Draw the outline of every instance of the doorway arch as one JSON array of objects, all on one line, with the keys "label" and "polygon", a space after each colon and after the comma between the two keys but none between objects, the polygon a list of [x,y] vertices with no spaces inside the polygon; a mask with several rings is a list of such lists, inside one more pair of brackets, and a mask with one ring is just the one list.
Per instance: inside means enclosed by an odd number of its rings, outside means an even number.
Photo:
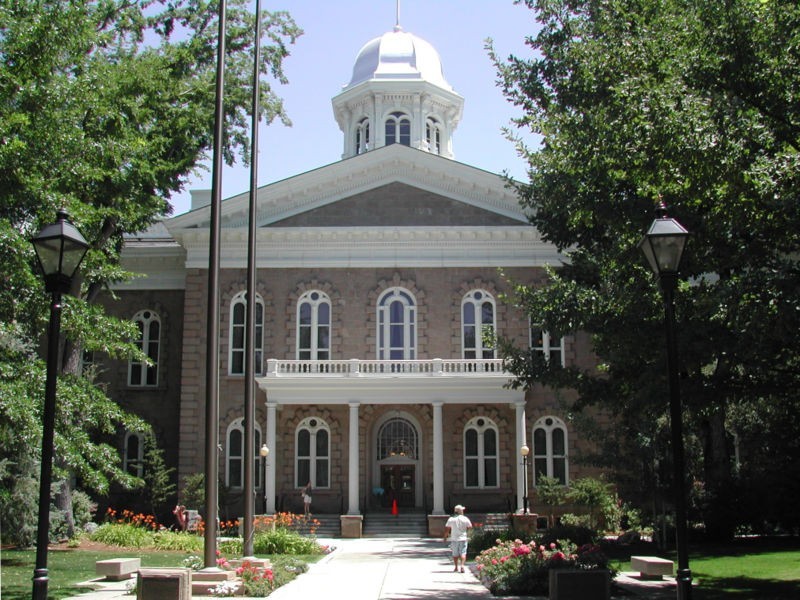
[{"label": "doorway arch", "polygon": [[391,411],[375,423],[373,442],[373,464],[372,477],[373,489],[378,492],[378,506],[390,507],[395,500],[399,507],[411,508],[423,506],[423,479],[420,459],[422,448],[419,422],[411,415],[403,411]]}]

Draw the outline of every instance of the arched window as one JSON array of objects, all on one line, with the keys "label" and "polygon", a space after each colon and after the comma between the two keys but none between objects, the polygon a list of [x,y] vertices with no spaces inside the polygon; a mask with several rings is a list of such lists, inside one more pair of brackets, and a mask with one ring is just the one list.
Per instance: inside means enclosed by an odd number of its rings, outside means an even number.
[{"label": "arched window", "polygon": [[411,141],[410,136],[410,121],[407,115],[400,112],[393,112],[387,119],[385,123],[385,144],[388,145],[395,143],[399,143],[403,145],[410,146]]},{"label": "arched window", "polygon": [[150,387],[158,385],[158,368],[160,349],[160,320],[157,314],[151,310],[142,310],[135,315],[133,320],[138,329],[138,337],[135,342],[137,347],[148,357],[150,364],[144,361],[129,360],[129,385],[136,387]]},{"label": "arched window", "polygon": [[568,484],[567,429],[563,421],[553,416],[546,416],[537,420],[533,427],[533,450],[534,486],[542,476],[557,478],[562,485]]},{"label": "arched window", "polygon": [[123,460],[123,469],[128,473],[137,477],[142,477],[144,469],[144,462],[143,458],[144,454],[144,440],[142,434],[134,432],[126,432],[124,441]]},{"label": "arched window", "polygon": [[358,122],[356,129],[355,146],[356,150],[356,154],[361,154],[367,152],[370,148],[370,124],[369,119],[365,117]]},{"label": "arched window", "polygon": [[542,353],[546,361],[559,365],[564,366],[564,348],[563,350],[564,341],[563,337],[557,337],[553,336],[539,325],[532,323],[530,327],[530,346],[532,350]]},{"label": "arched window", "polygon": [[495,302],[491,294],[483,290],[473,290],[465,295],[462,301],[462,331],[463,359],[491,359],[495,357],[493,342],[495,330]]},{"label": "arched window", "polygon": [[[246,292],[239,292],[231,301],[229,337],[229,375],[243,375],[245,370],[246,318]],[[263,374],[263,339],[264,307],[262,298],[257,294],[255,312],[255,333],[254,356],[255,374]]]},{"label": "arched window", "polygon": [[[244,432],[243,419],[239,418],[231,423],[228,428],[226,438],[226,483],[228,487],[240,489],[244,483]],[[254,435],[254,484],[256,488],[261,488],[263,484],[261,480],[264,466],[259,452],[262,444],[260,427],[256,423]]]},{"label": "arched window", "polygon": [[303,294],[298,301],[297,308],[297,360],[330,360],[331,304],[329,297],[321,291],[313,290]]},{"label": "arched window", "polygon": [[419,452],[416,427],[408,420],[401,417],[396,417],[385,422],[379,429],[377,440],[377,456],[378,460],[396,457],[402,457],[411,460],[417,460]]},{"label": "arched window", "polygon": [[330,428],[325,421],[317,417],[310,417],[303,420],[298,426],[296,433],[296,487],[303,487],[310,482],[314,488],[325,488],[330,487]]},{"label": "arched window", "polygon": [[415,360],[416,332],[416,317],[415,302],[411,293],[401,288],[394,288],[387,291],[379,298],[377,307],[378,317],[378,346],[378,360]]},{"label": "arched window", "polygon": [[437,120],[429,117],[426,121],[426,143],[428,151],[435,154],[441,154],[441,141],[442,135],[441,126]]},{"label": "arched window", "polygon": [[464,431],[464,487],[481,488],[491,488],[498,487],[499,474],[498,447],[498,429],[493,421],[485,417],[475,417],[466,424]]}]

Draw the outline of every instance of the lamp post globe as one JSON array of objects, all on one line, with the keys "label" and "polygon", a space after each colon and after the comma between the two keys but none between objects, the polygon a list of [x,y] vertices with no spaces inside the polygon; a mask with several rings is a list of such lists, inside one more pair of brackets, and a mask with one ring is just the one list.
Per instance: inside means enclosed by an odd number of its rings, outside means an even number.
[{"label": "lamp post globe", "polygon": [[677,577],[677,599],[690,600],[692,579],[688,561],[688,543],[684,448],[682,428],[682,413],[679,387],[675,325],[674,293],[677,288],[678,274],[689,233],[678,221],[667,216],[666,206],[661,202],[656,210],[656,217],[639,245],[660,284],[664,304],[665,320],[671,437],[673,460],[673,480],[676,528],[676,545],[678,562]]},{"label": "lamp post globe", "polygon": [[50,318],[47,341],[46,380],[42,419],[42,440],[36,552],[36,560],[33,579],[33,600],[47,600],[48,582],[47,556],[49,540],[50,498],[53,459],[57,377],[59,361],[58,353],[60,332],[62,294],[70,292],[75,275],[89,246],[85,239],[70,221],[66,211],[58,210],[56,222],[46,226],[31,240],[45,281],[45,288],[51,295]]}]

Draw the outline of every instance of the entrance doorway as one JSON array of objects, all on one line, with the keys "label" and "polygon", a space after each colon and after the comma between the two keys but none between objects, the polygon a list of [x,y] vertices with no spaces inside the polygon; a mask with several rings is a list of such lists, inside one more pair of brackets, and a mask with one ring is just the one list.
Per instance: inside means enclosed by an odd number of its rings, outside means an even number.
[{"label": "entrance doorway", "polygon": [[396,499],[398,507],[415,507],[415,465],[381,465],[381,486],[384,491],[381,502],[382,506],[389,508]]}]

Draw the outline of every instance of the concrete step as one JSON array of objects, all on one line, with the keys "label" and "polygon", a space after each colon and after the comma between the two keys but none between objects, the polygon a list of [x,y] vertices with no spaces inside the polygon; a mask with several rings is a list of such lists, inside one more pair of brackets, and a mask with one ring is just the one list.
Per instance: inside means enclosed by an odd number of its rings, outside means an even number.
[{"label": "concrete step", "polygon": [[324,538],[339,537],[341,533],[340,515],[336,514],[312,514],[310,517],[301,519],[295,522],[292,528],[299,533],[303,535],[313,535],[319,538]]},{"label": "concrete step", "polygon": [[396,515],[388,513],[367,513],[364,517],[364,523],[362,532],[364,537],[427,537],[427,515],[422,512],[401,512]]}]

